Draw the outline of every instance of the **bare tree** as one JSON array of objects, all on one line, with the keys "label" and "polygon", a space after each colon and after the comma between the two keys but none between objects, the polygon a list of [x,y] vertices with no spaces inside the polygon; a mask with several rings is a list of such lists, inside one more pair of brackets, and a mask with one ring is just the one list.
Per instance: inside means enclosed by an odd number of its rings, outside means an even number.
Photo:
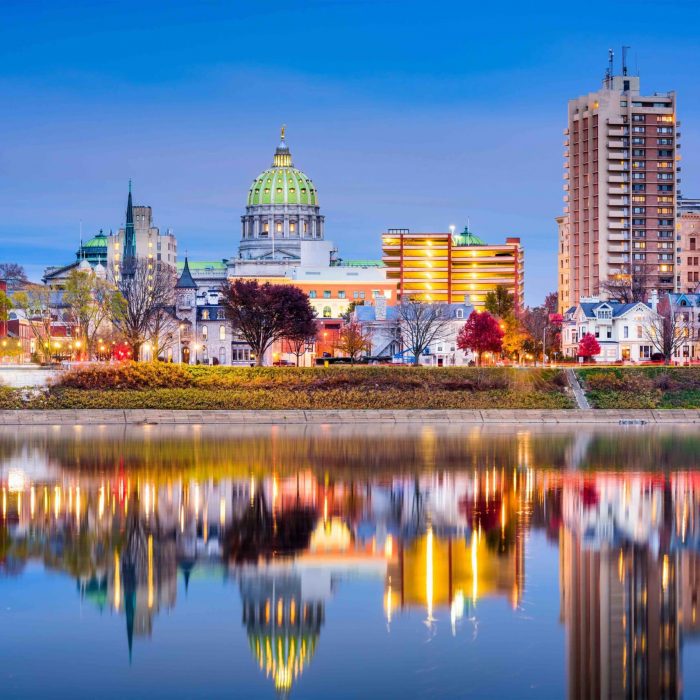
[{"label": "bare tree", "polygon": [[16,263],[0,263],[0,280],[4,280],[7,284],[8,291],[12,292],[21,290],[29,284],[24,267]]},{"label": "bare tree", "polygon": [[447,304],[429,303],[410,298],[404,298],[397,307],[397,314],[403,344],[412,352],[414,364],[419,364],[420,356],[431,343],[445,337],[449,331],[450,323]]},{"label": "bare tree", "polygon": [[627,265],[622,272],[600,283],[600,292],[606,296],[609,300],[624,303],[646,302],[652,287],[652,281],[645,265],[638,265],[636,269],[632,269]]},{"label": "bare tree", "polygon": [[651,343],[655,351],[663,355],[665,364],[669,364],[678,349],[689,340],[690,329],[681,312],[674,311],[668,295],[659,301],[656,312],[644,329],[646,339]]},{"label": "bare tree", "polygon": [[172,306],[174,298],[174,275],[169,267],[156,264],[146,259],[138,259],[123,269],[116,285],[123,298],[123,302],[116,311],[112,319],[115,326],[120,332],[131,349],[133,359],[138,361],[143,343],[153,338],[154,328],[159,326],[158,320],[161,314],[167,313],[167,309]]},{"label": "bare tree", "polygon": [[12,299],[15,307],[22,311],[35,338],[36,355],[40,358],[46,360],[51,359],[51,350],[52,326],[57,314],[55,303],[54,305],[56,291],[50,286],[31,284],[24,289],[13,294]]}]

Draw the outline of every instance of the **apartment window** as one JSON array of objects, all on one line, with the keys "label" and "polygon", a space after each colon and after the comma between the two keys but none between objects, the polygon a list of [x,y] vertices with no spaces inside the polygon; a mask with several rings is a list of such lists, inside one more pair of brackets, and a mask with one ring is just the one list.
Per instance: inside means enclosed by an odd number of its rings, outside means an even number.
[{"label": "apartment window", "polygon": [[315,299],[317,298],[317,294],[316,290],[310,290],[309,293],[309,298],[311,299]]},{"label": "apartment window", "polygon": [[645,207],[633,207],[633,213],[636,214],[645,214]]},{"label": "apartment window", "polygon": [[668,138],[661,138],[657,139],[657,145],[673,145],[673,140]]},{"label": "apartment window", "polygon": [[598,338],[600,337],[600,330],[599,326],[595,326],[594,333],[595,337]]},{"label": "apartment window", "polygon": [[632,133],[643,134],[645,133],[645,127],[641,126],[634,126],[632,129]]},{"label": "apartment window", "polygon": [[360,291],[359,296],[360,294],[360,299],[365,299],[365,293],[364,291]]},{"label": "apartment window", "polygon": [[326,305],[323,309],[323,318],[331,318],[332,314],[331,307],[327,306]]},{"label": "apartment window", "polygon": [[636,195],[632,196],[632,202],[639,203],[645,203],[646,201],[646,196],[644,195]]},{"label": "apartment window", "polygon": [[225,340],[226,336],[226,330],[225,325],[221,324],[219,328],[219,337],[220,341],[221,341]]},{"label": "apartment window", "polygon": [[629,337],[629,328],[628,326],[624,326],[623,329],[623,338],[626,339]]},{"label": "apartment window", "polygon": [[323,293],[323,298],[326,299],[330,299],[331,297],[331,291],[329,290],[324,290]]},{"label": "apartment window", "polygon": [[341,299],[345,299],[346,297],[346,292],[343,290],[339,290],[338,293],[338,298]]},{"label": "apartment window", "polygon": [[612,337],[612,329],[611,327],[607,327],[606,332],[606,337],[607,339],[611,339]]},{"label": "apartment window", "polygon": [[645,143],[645,138],[643,137],[633,137],[632,140],[632,144],[635,145],[644,145]]},{"label": "apartment window", "polygon": [[632,179],[638,180],[642,180],[645,179],[645,173],[641,172],[636,172],[632,173]]},{"label": "apartment window", "polygon": [[358,291],[353,291],[353,299],[357,299],[359,298],[359,294]]},{"label": "apartment window", "polygon": [[670,149],[664,149],[662,150],[658,150],[658,157],[661,158],[673,158],[673,151]]},{"label": "apartment window", "polygon": [[671,185],[667,185],[663,184],[661,185],[657,185],[657,191],[660,192],[672,192],[673,188],[673,186]]},{"label": "apartment window", "polygon": [[669,134],[673,133],[673,128],[669,127],[657,127],[657,133],[660,134]]},{"label": "apartment window", "polygon": [[645,156],[645,150],[643,149],[633,149],[632,154],[633,156],[638,157],[640,156],[643,157]]},{"label": "apartment window", "polygon": [[643,328],[640,324],[636,327],[637,339],[642,339],[643,335]]},{"label": "apartment window", "polygon": [[645,192],[646,190],[646,186],[647,185],[638,183],[632,185],[632,191],[635,192]]},{"label": "apartment window", "polygon": [[[635,122],[644,122],[645,120],[645,116],[640,114],[633,114],[632,117],[632,121]],[[639,103],[633,103],[634,106],[640,106]]]},{"label": "apartment window", "polygon": [[636,249],[645,249],[646,247],[646,242],[644,241],[634,241],[633,244],[633,248]]},{"label": "apartment window", "polygon": [[696,250],[696,239],[694,238],[690,238],[689,240],[690,246],[690,250]]},{"label": "apartment window", "polygon": [[201,336],[202,340],[206,341],[208,337],[208,328],[206,325],[202,327],[201,332]]}]

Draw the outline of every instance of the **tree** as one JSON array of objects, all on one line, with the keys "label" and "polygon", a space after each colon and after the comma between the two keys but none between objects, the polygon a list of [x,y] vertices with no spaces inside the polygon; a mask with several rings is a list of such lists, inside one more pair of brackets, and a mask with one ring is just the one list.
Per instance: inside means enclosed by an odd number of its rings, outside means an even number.
[{"label": "tree", "polygon": [[12,292],[20,290],[29,284],[24,268],[20,265],[16,263],[0,263],[0,280],[4,280],[7,284],[8,291]]},{"label": "tree", "polygon": [[30,284],[24,290],[15,292],[12,297],[15,307],[23,313],[34,336],[36,353],[39,358],[48,361],[51,357],[51,349],[52,327],[53,321],[56,316],[55,302],[55,290],[50,286]]},{"label": "tree", "polygon": [[239,333],[248,343],[255,355],[256,365],[262,366],[265,353],[275,341],[285,338],[293,338],[308,337],[308,331],[315,318],[315,313],[306,294],[293,285],[278,285],[267,283],[260,285],[256,280],[242,280],[238,279],[231,284],[224,284],[221,289],[222,302],[233,331]]},{"label": "tree", "polygon": [[170,268],[153,263],[146,259],[138,259],[123,269],[116,284],[121,296],[121,301],[117,303],[112,319],[113,323],[131,349],[133,359],[138,361],[142,346],[152,336],[154,325],[160,314],[166,313],[173,303],[174,291],[174,274]]},{"label": "tree", "polygon": [[371,345],[371,338],[361,324],[356,320],[351,320],[344,323],[340,330],[337,344],[337,348],[343,353],[351,359],[351,363],[358,359],[362,352],[368,352]]},{"label": "tree", "polygon": [[689,327],[681,313],[675,312],[667,295],[658,302],[656,313],[644,327],[645,337],[652,345],[655,351],[663,355],[665,364],[669,364],[678,349],[689,340]]},{"label": "tree", "polygon": [[530,337],[526,330],[523,327],[519,318],[511,313],[503,322],[504,337],[502,343],[502,348],[505,353],[511,357],[516,354],[519,363],[522,354],[525,350],[526,344]]},{"label": "tree", "polygon": [[462,350],[475,352],[477,356],[477,364],[481,365],[482,356],[484,352],[500,353],[502,348],[504,333],[497,319],[488,312],[474,313],[469,316],[466,323],[457,336],[457,346]]},{"label": "tree", "polygon": [[308,347],[314,343],[319,329],[314,315],[300,323],[291,336],[287,336],[285,340],[292,353],[296,358],[296,366],[300,366],[300,359],[305,353]]},{"label": "tree", "polygon": [[116,288],[113,284],[97,276],[93,270],[73,269],[65,282],[63,297],[63,303],[69,307],[71,316],[76,328],[78,338],[83,344],[87,358],[94,358],[97,336],[106,332],[109,321],[118,311],[122,301]]},{"label": "tree", "polygon": [[639,265],[632,269],[627,266],[619,273],[600,283],[600,292],[610,300],[625,303],[646,302],[650,293],[653,282],[644,265]]},{"label": "tree", "polygon": [[494,290],[487,293],[484,304],[485,309],[492,315],[504,320],[514,311],[514,297],[505,285],[497,285]]},{"label": "tree", "polygon": [[404,298],[397,307],[397,315],[402,341],[405,346],[412,354],[414,364],[419,364],[420,356],[431,343],[445,337],[449,331],[450,321],[445,304],[424,302],[411,298]]},{"label": "tree", "polygon": [[345,312],[341,315],[341,319],[347,322],[351,320],[354,311],[357,306],[364,306],[364,300],[354,300],[349,303],[347,308]]},{"label": "tree", "polygon": [[9,313],[12,308],[12,299],[2,290],[0,290],[0,335],[6,335],[7,331],[7,327],[6,325],[9,318]]},{"label": "tree", "polygon": [[596,338],[591,333],[586,333],[580,338],[578,345],[578,356],[584,357],[584,360],[588,360],[601,353],[601,348]]}]

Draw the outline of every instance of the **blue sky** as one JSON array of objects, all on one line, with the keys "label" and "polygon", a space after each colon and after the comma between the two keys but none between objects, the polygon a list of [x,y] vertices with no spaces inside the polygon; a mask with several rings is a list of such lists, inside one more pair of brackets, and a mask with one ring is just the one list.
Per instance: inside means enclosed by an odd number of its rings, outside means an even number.
[{"label": "blue sky", "polygon": [[82,220],[84,237],[123,223],[127,183],[132,177],[135,201],[152,205],[157,226],[174,229],[181,249],[195,258],[217,259],[235,255],[246,193],[254,175],[269,165],[283,122],[295,161],[317,184],[329,236],[345,257],[380,257],[380,233],[389,226],[436,231],[471,220],[472,228],[489,242],[520,234],[526,249],[526,297],[532,305],[556,286],[556,217],[562,208],[562,138],[568,98],[597,89],[605,69],[608,47],[631,46],[630,65],[641,73],[643,92],[677,90],[682,128],[683,192],[700,196],[700,52],[697,47],[700,3],[685,1],[589,2],[583,7],[562,2],[498,3],[383,1],[203,2],[77,2],[4,0],[0,32],[0,260],[20,261],[37,278],[44,266],[73,259]]}]

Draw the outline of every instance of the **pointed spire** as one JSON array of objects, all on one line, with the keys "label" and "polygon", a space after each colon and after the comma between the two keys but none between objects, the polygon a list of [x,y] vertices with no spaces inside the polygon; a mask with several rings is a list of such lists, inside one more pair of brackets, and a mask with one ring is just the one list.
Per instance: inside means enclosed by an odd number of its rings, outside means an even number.
[{"label": "pointed spire", "polygon": [[186,256],[182,272],[175,286],[176,289],[196,289],[197,286],[191,274],[187,257]]},{"label": "pointed spire", "polygon": [[133,212],[133,208],[131,186],[131,179],[129,179],[129,186],[126,215],[126,219],[123,257],[122,266],[128,268],[135,262],[136,256],[136,245]]}]

